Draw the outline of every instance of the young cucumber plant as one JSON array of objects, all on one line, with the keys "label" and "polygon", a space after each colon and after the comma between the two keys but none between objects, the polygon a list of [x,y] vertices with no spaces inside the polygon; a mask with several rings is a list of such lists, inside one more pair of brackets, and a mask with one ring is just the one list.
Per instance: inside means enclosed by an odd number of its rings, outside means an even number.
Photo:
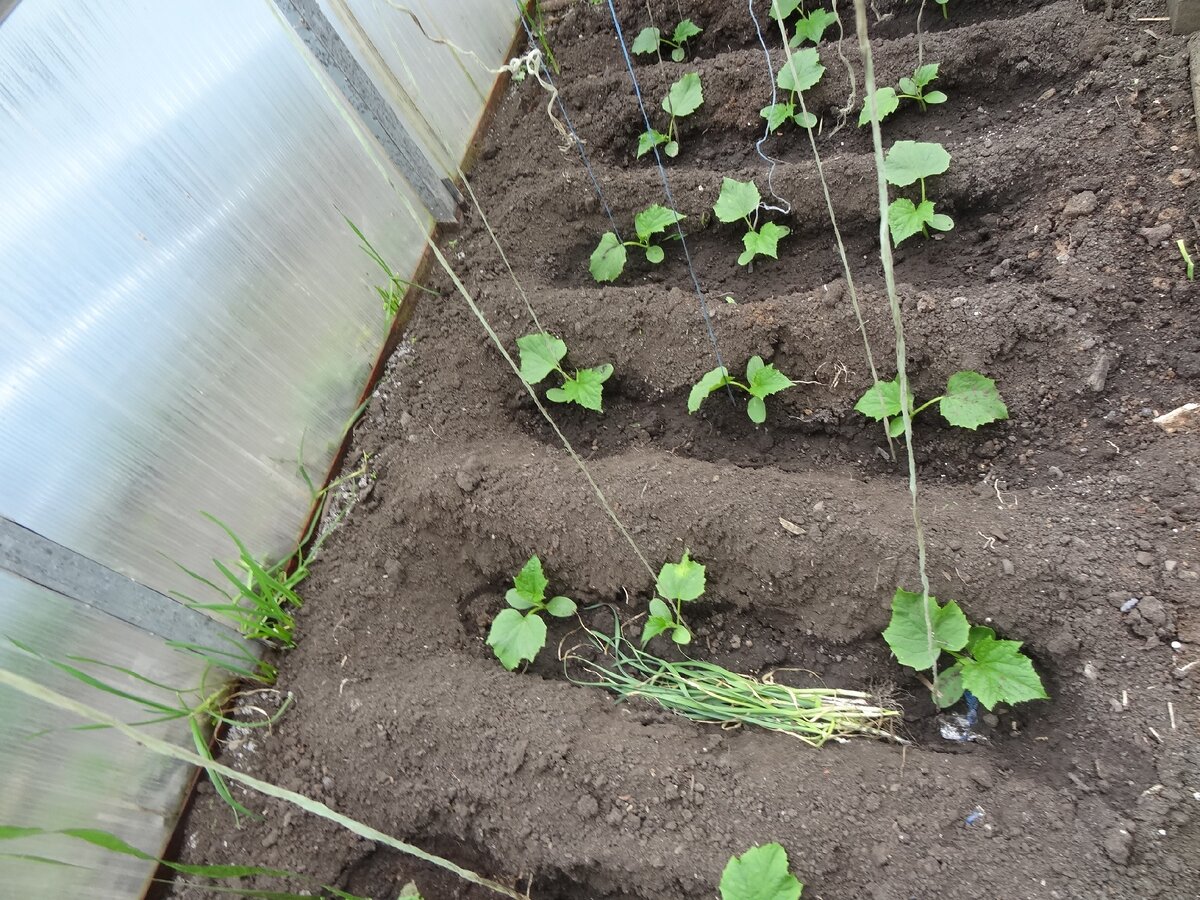
[{"label": "young cucumber plant", "polygon": [[998,639],[993,629],[980,626],[972,627],[956,602],[952,600],[941,606],[931,595],[926,608],[923,595],[898,588],[892,602],[892,616],[883,636],[900,664],[921,672],[932,669],[943,652],[954,658],[953,664],[940,672],[933,683],[921,678],[930,687],[935,703],[942,708],[952,706],[968,691],[990,710],[998,703],[1013,704],[1035,699],[1049,699],[1029,657],[1021,651],[1022,642]]},{"label": "young cucumber plant", "polygon": [[725,223],[744,222],[748,230],[743,237],[744,252],[738,258],[739,265],[748,265],[758,254],[776,259],[778,241],[790,233],[790,229],[772,222],[766,222],[757,229],[751,215],[757,220],[757,213],[761,203],[761,196],[755,182],[742,182],[725,177],[723,181],[721,190],[713,209],[718,219]]},{"label": "young cucumber plant", "polygon": [[897,246],[906,239],[918,233],[928,236],[928,227],[943,232],[953,229],[954,223],[950,217],[936,212],[933,201],[927,199],[925,178],[947,172],[952,157],[940,143],[897,141],[890,149],[885,159],[885,172],[888,183],[898,187],[905,187],[919,181],[921,189],[919,205],[906,198],[895,199],[888,207],[888,222],[893,242]]},{"label": "young cucumber plant", "polygon": [[820,62],[818,51],[814,48],[807,48],[794,53],[789,62],[782,67],[777,75],[776,82],[779,89],[788,93],[788,99],[765,107],[759,113],[767,122],[768,131],[772,133],[787,121],[794,121],[799,127],[812,128],[817,124],[817,116],[798,108],[797,95],[817,84],[821,79],[826,69]]},{"label": "young cucumber plant", "polygon": [[761,357],[754,355],[747,364],[745,385],[732,378],[724,367],[720,366],[705,374],[691,389],[688,400],[688,414],[695,413],[706,398],[715,391],[728,385],[744,391],[750,395],[747,408],[747,415],[755,424],[762,424],[766,417],[765,398],[794,385],[792,380],[771,365],[765,365]]},{"label": "young cucumber plant", "polygon": [[[898,88],[884,87],[876,90],[875,95],[878,117],[881,122],[898,109],[901,100],[915,100],[922,111],[927,110],[928,105],[938,105],[946,102],[948,98],[944,92],[937,90],[925,91],[926,87],[938,77],[939,63],[931,63],[917,67],[912,76],[899,79]],[[860,114],[859,126],[870,124],[870,112],[869,103],[864,103],[864,107]]]},{"label": "young cucumber plant", "polygon": [[803,884],[790,872],[786,850],[777,842],[751,848],[740,856],[731,857],[723,871],[719,887],[721,900],[797,900],[802,896]]},{"label": "young cucumber plant", "polygon": [[694,113],[703,103],[703,92],[699,73],[686,73],[671,85],[667,95],[662,102],[663,109],[671,115],[665,134],[652,128],[640,135],[636,154],[639,158],[660,145],[664,145],[664,152],[668,157],[675,158],[679,152],[678,130],[677,121]]},{"label": "young cucumber plant", "polygon": [[655,596],[650,600],[648,617],[641,636],[642,645],[660,634],[667,633],[674,642],[681,645],[691,643],[691,633],[684,623],[681,611],[681,604],[695,600],[704,593],[706,581],[705,567],[691,559],[685,550],[680,563],[666,563],[662,567],[656,581]]},{"label": "young cucumber plant", "polygon": [[659,29],[653,26],[642,29],[634,41],[631,48],[634,54],[649,55],[657,55],[663,43],[671,48],[670,56],[674,62],[683,62],[687,55],[686,41],[702,33],[703,29],[695,24],[690,18],[684,18],[675,28],[671,37],[663,37]]},{"label": "young cucumber plant", "polygon": [[802,9],[802,0],[773,0],[769,14],[773,20],[786,22],[791,15],[797,12],[801,13],[792,26],[793,36],[789,42],[791,47],[800,47],[806,40],[815,44],[819,43],[826,29],[839,21],[838,16],[822,8],[815,9],[805,14]]},{"label": "young cucumber plant", "polygon": [[603,385],[613,373],[613,367],[609,364],[576,370],[574,376],[570,375],[561,367],[560,362],[567,354],[567,346],[562,340],[546,333],[533,333],[517,339],[520,358],[520,376],[531,385],[539,383],[552,372],[557,372],[563,379],[562,386],[547,389],[546,396],[551,402],[562,403],[574,402],[587,409],[602,412]]},{"label": "young cucumber plant", "polygon": [[[910,419],[935,403],[939,404],[939,409],[943,416],[952,426],[974,431],[980,426],[1008,418],[1008,410],[993,380],[975,371],[960,371],[949,377],[945,392],[913,409],[913,398],[909,397]],[[904,432],[901,414],[900,388],[897,380],[879,381],[863,395],[855,405],[855,410],[873,420],[889,419],[888,432],[891,437],[897,437]]]},{"label": "young cucumber plant", "polygon": [[496,656],[506,669],[512,671],[524,660],[532,661],[546,643],[546,625],[540,614],[544,612],[554,617],[563,618],[573,615],[576,610],[576,603],[566,596],[556,596],[546,601],[545,594],[548,584],[539,557],[535,554],[527,562],[513,580],[513,587],[507,591],[505,599],[510,608],[502,610],[493,621],[487,640]]},{"label": "young cucumber plant", "polygon": [[[596,282],[612,282],[623,272],[627,259],[626,246],[642,248],[648,261],[653,264],[661,263],[665,257],[665,250],[652,240],[685,217],[666,207],[655,204],[636,214],[633,222],[638,239],[622,242],[614,232],[606,232],[591,255],[589,269]],[[677,234],[665,236],[666,240],[678,238]]]}]

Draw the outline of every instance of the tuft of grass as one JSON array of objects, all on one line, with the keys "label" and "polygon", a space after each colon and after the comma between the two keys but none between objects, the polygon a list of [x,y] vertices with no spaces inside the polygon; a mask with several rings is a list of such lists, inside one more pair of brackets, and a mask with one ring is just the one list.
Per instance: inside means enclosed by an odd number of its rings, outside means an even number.
[{"label": "tuft of grass", "polygon": [[[276,724],[291,704],[293,698],[289,694],[273,715],[254,707],[264,718],[257,720],[231,719],[224,714],[228,706],[240,696],[235,686],[223,678],[219,687],[211,687],[209,676],[211,668],[206,666],[197,685],[185,688],[174,687],[153,680],[129,668],[89,657],[69,656],[62,660],[54,659],[11,637],[10,642],[20,650],[55,668],[88,687],[126,701],[139,712],[139,719],[131,724],[138,727],[185,719],[197,754],[209,760],[213,759],[208,736],[220,724],[243,728],[271,727]],[[236,820],[237,816],[257,816],[234,798],[227,785],[218,773],[212,772],[212,783],[217,793],[233,812]],[[146,694],[120,688],[111,682],[86,670],[82,666],[103,670],[125,676],[148,689]],[[159,700],[147,695],[151,693],[173,695],[175,700]],[[51,732],[43,731],[28,735],[31,739],[43,736]],[[71,730],[86,730],[104,726],[88,725]]]},{"label": "tuft of grass", "polygon": [[379,296],[389,318],[394,318],[399,310],[406,292],[413,287],[431,295],[437,296],[437,292],[415,282],[404,279],[394,272],[384,258],[374,247],[355,223],[343,214],[343,218],[361,242],[362,249],[382,271],[387,278],[387,284],[383,286],[376,285],[375,290]]},{"label": "tuft of grass", "polygon": [[[869,693],[833,688],[794,688],[776,683],[769,675],[761,679],[736,673],[715,664],[694,660],[669,662],[644,651],[624,637],[618,616],[614,609],[614,632],[609,635],[584,626],[589,639],[583,646],[602,655],[600,660],[580,654],[577,647],[562,655],[568,679],[576,685],[601,688],[616,694],[619,701],[641,697],[693,721],[727,727],[755,726],[789,735],[815,748],[831,740],[842,742],[856,735],[900,740],[888,729],[889,722],[899,716],[899,711],[882,705]],[[583,670],[579,677],[572,676],[569,669],[573,663]]]}]

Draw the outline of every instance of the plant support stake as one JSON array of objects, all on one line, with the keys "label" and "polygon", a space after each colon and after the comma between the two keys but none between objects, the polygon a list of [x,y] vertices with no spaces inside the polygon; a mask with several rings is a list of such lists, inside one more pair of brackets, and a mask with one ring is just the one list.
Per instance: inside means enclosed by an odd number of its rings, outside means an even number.
[{"label": "plant support stake", "polygon": [[[927,573],[925,540],[920,515],[915,458],[912,436],[911,395],[906,366],[906,348],[901,310],[895,283],[893,255],[888,218],[889,202],[881,133],[875,95],[876,86],[868,28],[865,0],[854,0],[856,26],[864,67],[866,100],[870,113],[876,168],[880,217],[880,252],[888,298],[894,324],[897,371],[907,456],[912,515],[916,539],[925,628],[930,654],[935,649],[933,624],[930,617],[930,587]],[[932,668],[932,682],[936,696],[938,675],[936,662]]]}]

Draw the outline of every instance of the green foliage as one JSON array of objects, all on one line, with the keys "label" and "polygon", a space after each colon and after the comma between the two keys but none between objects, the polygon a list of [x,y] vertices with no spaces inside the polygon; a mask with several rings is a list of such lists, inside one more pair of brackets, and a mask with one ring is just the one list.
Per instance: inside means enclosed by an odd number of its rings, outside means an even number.
[{"label": "green foliage", "polygon": [[656,582],[656,596],[650,601],[648,617],[641,638],[643,646],[651,639],[666,632],[675,643],[682,645],[691,642],[691,633],[684,623],[681,612],[681,604],[698,599],[705,591],[705,567],[691,559],[686,550],[678,563],[667,563],[662,566]]},{"label": "green foliage", "polygon": [[1194,263],[1189,253],[1185,242],[1182,238],[1176,242],[1182,258],[1185,263],[1186,273],[1187,279],[1190,281],[1194,280]]},{"label": "green foliage", "polygon": [[991,627],[972,627],[955,600],[939,606],[935,598],[898,588],[893,599],[891,620],[883,635],[899,662],[919,672],[932,669],[944,651],[955,660],[930,685],[934,700],[942,709],[952,705],[968,690],[989,710],[999,703],[1011,704],[1048,697],[1031,660],[1021,650],[1022,642],[998,639]]},{"label": "green foliage", "polygon": [[[910,419],[935,403],[939,404],[939,410],[950,425],[974,431],[982,425],[1008,418],[1008,410],[993,380],[979,373],[967,370],[956,373],[949,378],[945,392],[914,409],[910,397]],[[895,380],[877,382],[856,403],[855,410],[873,420],[889,419],[888,432],[894,438],[903,433],[899,383]]]},{"label": "green foliage", "polygon": [[717,367],[707,373],[694,385],[689,393],[688,404],[689,414],[697,411],[705,399],[713,392],[728,385],[750,394],[747,409],[748,416],[755,424],[762,424],[766,417],[765,398],[794,385],[792,381],[772,365],[766,365],[758,355],[749,360],[746,370],[746,383],[741,383],[732,378],[724,367]]},{"label": "green foliage", "polygon": [[769,222],[756,229],[750,217],[756,214],[761,202],[761,196],[754,182],[742,182],[726,177],[723,181],[721,190],[713,209],[718,219],[723,222],[730,223],[741,221],[745,223],[747,231],[743,238],[744,251],[738,258],[739,264],[746,265],[759,255],[777,259],[778,241],[791,232],[789,228]]},{"label": "green foliage", "polygon": [[948,7],[950,0],[935,0],[936,3],[940,5],[944,19],[948,19]]},{"label": "green foliage", "polygon": [[676,62],[685,61],[687,54],[686,42],[691,38],[699,35],[704,30],[689,19],[685,18],[678,23],[670,37],[663,37],[659,29],[653,26],[642,29],[632,44],[631,49],[634,54],[655,55],[659,53],[661,44],[667,44],[671,49],[671,59]]},{"label": "green foliage", "polygon": [[890,149],[885,159],[885,175],[890,184],[902,187],[920,181],[921,196],[918,204],[904,197],[894,200],[888,208],[889,227],[893,241],[897,246],[904,240],[918,233],[928,234],[928,227],[941,231],[950,231],[955,225],[949,216],[935,212],[934,202],[927,200],[925,178],[943,173],[948,170],[952,158],[943,146],[937,143],[906,141],[896,141]]},{"label": "green foliage", "polygon": [[802,8],[802,0],[772,0],[771,7],[769,11],[770,18],[777,21],[784,21],[795,12]]},{"label": "green foliage", "polygon": [[678,128],[678,120],[690,116],[703,104],[703,93],[701,80],[698,73],[692,72],[684,75],[672,84],[662,102],[662,108],[671,115],[666,133],[652,128],[639,136],[637,154],[639,158],[658,146],[662,145],[667,156],[673,158],[679,154]]},{"label": "green foliage", "polygon": [[437,297],[436,291],[398,276],[353,221],[343,215],[343,218],[361,242],[361,248],[382,271],[387,278],[386,286],[373,286],[383,304],[385,311],[389,318],[394,317],[398,312],[407,291],[412,287]]},{"label": "green foliage", "polygon": [[[948,98],[944,92],[935,90],[926,92],[925,88],[938,77],[939,63],[930,63],[918,67],[910,77],[901,78],[897,88],[889,87],[878,88],[875,94],[878,118],[881,122],[898,108],[901,100],[914,100],[924,112],[928,105],[944,104]],[[870,119],[869,103],[864,103],[859,120],[859,126],[869,124]]]},{"label": "green foliage", "polygon": [[826,30],[840,20],[837,15],[822,8],[817,8],[797,20],[793,27],[795,32],[789,46],[798,47],[806,41],[816,44],[820,42]]},{"label": "green foliage", "polygon": [[779,71],[776,78],[778,89],[787,92],[788,98],[765,107],[760,111],[760,115],[767,120],[768,131],[772,133],[788,120],[804,128],[812,128],[818,123],[814,114],[804,112],[797,100],[797,95],[818,83],[826,70],[820,62],[818,51],[814,48],[806,48],[793,54],[788,62]]},{"label": "green foliage", "polygon": [[543,332],[523,336],[517,339],[520,361],[520,376],[530,385],[537,384],[553,372],[557,372],[563,379],[562,385],[547,390],[546,396],[551,402],[566,403],[573,402],[590,410],[602,412],[602,399],[603,384],[612,376],[613,368],[610,364],[589,368],[577,369],[573,375],[567,373],[561,366],[561,361],[567,354],[567,346],[561,339]]},{"label": "green foliage", "polygon": [[720,883],[721,900],[799,900],[803,889],[802,883],[789,872],[787,853],[779,843],[772,843],[751,848],[740,856],[731,857],[723,871]]},{"label": "green foliage", "polygon": [[543,612],[558,618],[567,618],[576,612],[576,604],[568,597],[558,595],[548,600],[544,596],[549,583],[544,574],[539,556],[533,555],[514,578],[512,588],[507,591],[505,599],[510,608],[501,611],[493,621],[487,640],[495,655],[506,669],[512,671],[524,660],[532,661],[545,644],[547,627],[541,616]]},{"label": "green foliage", "polygon": [[[614,232],[605,232],[590,258],[589,269],[596,282],[612,282],[621,274],[627,261],[627,246],[641,247],[648,261],[653,264],[661,263],[665,257],[665,250],[653,240],[671,226],[687,217],[656,203],[635,215],[634,225],[638,239],[622,242]],[[677,233],[664,238],[669,240],[680,237]]]}]

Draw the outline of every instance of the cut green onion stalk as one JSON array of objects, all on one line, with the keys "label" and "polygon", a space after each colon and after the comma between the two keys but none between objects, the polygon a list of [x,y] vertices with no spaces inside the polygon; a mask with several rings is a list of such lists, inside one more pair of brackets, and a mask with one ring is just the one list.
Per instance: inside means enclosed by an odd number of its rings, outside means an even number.
[{"label": "cut green onion stalk", "polygon": [[611,636],[585,627],[592,646],[604,655],[601,662],[571,650],[563,655],[564,669],[574,663],[583,670],[579,677],[567,676],[575,685],[603,688],[616,694],[620,702],[637,696],[656,702],[663,708],[697,722],[731,728],[751,725],[790,735],[816,748],[831,740],[842,742],[853,736],[879,737],[902,742],[888,727],[889,721],[899,716],[899,711],[879,705],[880,701],[868,693],[832,688],[794,688],[774,682],[769,675],[762,679],[736,673],[714,664],[693,660],[671,663],[642,650],[623,636],[619,620],[614,612],[615,629]]}]

